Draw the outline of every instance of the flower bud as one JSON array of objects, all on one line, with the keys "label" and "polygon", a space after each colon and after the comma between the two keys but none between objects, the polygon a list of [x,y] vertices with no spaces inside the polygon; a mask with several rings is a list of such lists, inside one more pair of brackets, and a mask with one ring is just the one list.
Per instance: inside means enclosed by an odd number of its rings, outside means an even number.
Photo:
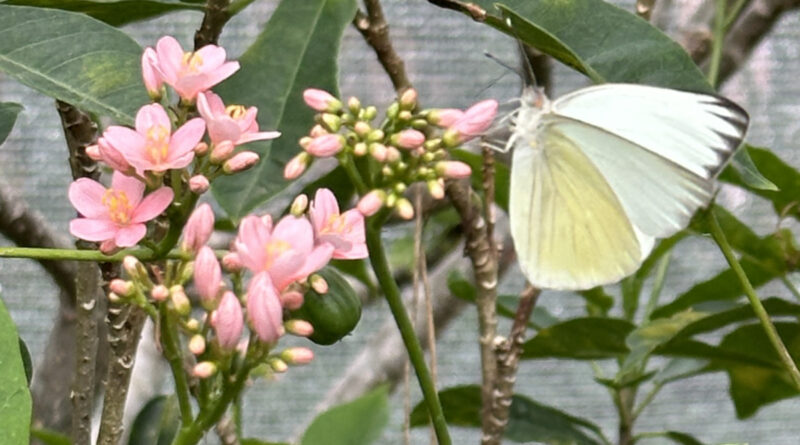
[{"label": "flower bud", "polygon": [[316,292],[323,295],[327,293],[329,289],[328,283],[322,276],[317,274],[313,274],[308,279],[311,286]]},{"label": "flower bud", "polygon": [[453,179],[457,179],[470,177],[471,173],[471,169],[468,164],[458,161],[441,161],[436,164],[435,169],[436,173],[442,177]]},{"label": "flower bud", "polygon": [[311,108],[317,111],[322,112],[326,111],[329,112],[334,113],[340,110],[342,106],[342,103],[332,95],[324,90],[309,88],[304,91],[303,98],[306,104]]},{"label": "flower bud", "polygon": [[206,343],[205,338],[201,335],[197,334],[192,336],[188,344],[188,348],[191,353],[195,355],[199,355],[205,352],[206,347]]},{"label": "flower bud", "polygon": [[122,302],[122,298],[120,296],[113,292],[109,292],[107,298],[108,296],[108,301],[113,304],[117,304]]},{"label": "flower bud", "polygon": [[192,371],[192,375],[198,378],[204,379],[212,376],[216,373],[218,369],[216,364],[212,362],[208,361],[204,361],[199,363],[195,365]]},{"label": "flower bud", "polygon": [[406,110],[401,110],[398,114],[397,119],[403,122],[407,122],[411,120],[413,116],[413,115],[410,111]]},{"label": "flower bud", "polygon": [[175,310],[178,314],[184,315],[188,315],[191,311],[191,303],[189,299],[185,293],[183,286],[179,285],[175,285],[170,288],[170,298],[173,306]]},{"label": "flower bud", "polygon": [[388,152],[386,146],[380,143],[373,143],[369,145],[369,151],[371,156],[376,160],[381,163],[386,161]]},{"label": "flower bud", "polygon": [[350,112],[357,115],[359,112],[361,108],[361,103],[359,99],[357,97],[351,96],[348,100],[347,102],[348,108]]},{"label": "flower bud", "polygon": [[370,142],[380,142],[384,139],[385,135],[385,134],[382,130],[378,129],[372,129],[367,136],[367,141]]},{"label": "flower bud", "polygon": [[234,151],[234,143],[228,140],[225,140],[215,145],[211,152],[210,158],[211,164],[220,164],[229,159],[232,155]]},{"label": "flower bud", "polygon": [[459,142],[464,142],[481,134],[487,130],[491,125],[497,113],[498,105],[497,101],[491,99],[479,102],[468,108],[462,117],[449,126],[449,130],[453,130],[459,134]]},{"label": "flower bud", "polygon": [[223,256],[222,261],[222,265],[225,270],[233,273],[241,271],[244,267],[239,256],[236,252],[229,252]]},{"label": "flower bud", "polygon": [[395,102],[394,101],[387,109],[386,114],[389,119],[396,119],[397,115],[399,112],[399,103]]},{"label": "flower bud", "polygon": [[163,80],[157,68],[157,54],[154,49],[148,47],[144,52],[142,56],[141,63],[143,81],[151,99],[156,102],[160,101],[162,93]]},{"label": "flower bud", "polygon": [[434,199],[443,199],[445,195],[444,185],[442,179],[433,179],[427,181],[427,186],[429,191],[431,195]]},{"label": "flower bud", "polygon": [[210,185],[208,178],[203,175],[194,175],[189,180],[189,187],[192,192],[199,195],[205,193],[209,189]]},{"label": "flower bud", "polygon": [[298,177],[303,173],[310,163],[312,158],[307,152],[301,152],[290,160],[285,166],[284,171],[284,178],[288,180],[296,179]]},{"label": "flower bud", "polygon": [[203,203],[196,208],[189,217],[183,230],[183,240],[181,244],[181,249],[187,252],[196,253],[203,246],[207,243],[210,237],[213,232],[215,220],[214,214],[209,204]]},{"label": "flower bud", "polygon": [[165,301],[169,296],[169,291],[167,287],[162,284],[160,284],[153,287],[151,291],[151,296],[154,300],[158,302]]},{"label": "flower bud", "polygon": [[328,134],[330,134],[324,127],[318,124],[313,126],[309,133],[309,135],[312,139],[321,136]]},{"label": "flower bud", "polygon": [[398,215],[403,219],[407,220],[411,220],[414,216],[414,211],[413,207],[411,203],[408,199],[404,198],[398,198],[396,205],[396,210]]},{"label": "flower bud", "polygon": [[386,161],[390,163],[395,163],[401,160],[401,154],[398,149],[392,146],[387,147]]},{"label": "flower bud", "polygon": [[202,246],[199,250],[195,260],[194,273],[194,282],[196,290],[202,301],[204,307],[209,308],[214,307],[222,284],[221,275],[221,269],[214,252],[209,246]]},{"label": "flower bud", "polygon": [[121,297],[125,298],[133,296],[135,290],[135,286],[133,282],[117,278],[112,280],[109,284],[109,289],[114,293]]},{"label": "flower bud", "polygon": [[353,154],[356,156],[363,156],[368,153],[367,144],[364,142],[357,142],[353,147]]},{"label": "flower bud", "polygon": [[306,149],[307,152],[312,155],[318,157],[325,157],[332,156],[339,152],[343,147],[345,143],[344,137],[338,134],[326,134],[317,137],[312,141]]},{"label": "flower bud", "polygon": [[303,305],[304,299],[303,294],[297,291],[287,291],[280,295],[280,300],[283,307],[289,310],[294,310],[298,309]]},{"label": "flower bud", "polygon": [[450,126],[464,116],[464,112],[462,110],[451,108],[446,109],[434,109],[429,111],[426,116],[429,123],[445,128]]},{"label": "flower bud", "polygon": [[260,157],[257,153],[250,151],[241,151],[223,164],[223,171],[227,174],[231,174],[240,172],[250,168],[259,162]]},{"label": "flower bud", "polygon": [[288,321],[284,323],[284,327],[289,334],[301,337],[308,337],[312,335],[314,331],[313,326],[307,321],[298,319],[288,320]]},{"label": "flower bud", "polygon": [[280,357],[281,359],[290,365],[302,365],[310,363],[313,359],[314,355],[312,350],[308,348],[304,347],[292,347],[294,348],[289,348],[281,352]]},{"label": "flower bud", "polygon": [[401,95],[399,101],[400,107],[406,110],[412,110],[416,106],[418,95],[417,91],[413,88],[407,88]]},{"label": "flower bud", "polygon": [[323,123],[328,130],[335,133],[341,128],[341,118],[334,114],[328,113],[324,113],[321,118]]},{"label": "flower bud", "polygon": [[273,358],[268,359],[268,364],[273,371],[277,373],[283,373],[287,371],[288,367],[287,363],[280,359],[276,357],[271,357]]},{"label": "flower bud", "polygon": [[199,332],[200,328],[200,323],[197,319],[191,318],[185,322],[185,327],[189,332]]},{"label": "flower bud", "polygon": [[247,316],[250,323],[260,340],[268,344],[276,342],[284,333],[283,322],[283,309],[277,291],[274,286],[268,273],[262,271],[251,280],[247,292]]},{"label": "flower bud", "polygon": [[209,147],[209,145],[205,142],[201,141],[193,149],[196,156],[200,157],[204,156],[208,153]]},{"label": "flower bud", "polygon": [[102,137],[98,139],[98,149],[101,160],[115,170],[125,173],[130,172],[132,168],[120,151],[107,142],[105,138]]},{"label": "flower bud", "polygon": [[370,216],[378,212],[383,205],[386,198],[386,193],[382,190],[377,189],[371,191],[361,198],[357,204],[357,210],[365,216]]},{"label": "flower bud", "polygon": [[367,136],[372,129],[370,125],[366,122],[362,121],[357,121],[353,127],[353,129],[358,136],[363,138]]},{"label": "flower bud", "polygon": [[290,208],[290,213],[295,216],[299,217],[303,215],[308,207],[309,201],[307,195],[303,194],[299,194],[294,200]]},{"label": "flower bud", "polygon": [[368,107],[364,109],[360,114],[359,112],[359,118],[366,121],[372,121],[377,115],[377,108],[374,106],[368,106]]},{"label": "flower bud", "polygon": [[243,329],[243,314],[241,305],[234,293],[226,290],[218,307],[212,314],[210,321],[217,335],[217,341],[222,348],[226,350],[231,350],[235,349],[241,337]]},{"label": "flower bud", "polygon": [[96,144],[91,144],[93,145],[86,146],[84,150],[87,156],[94,161],[100,161],[102,160],[102,156],[100,152],[99,146]]},{"label": "flower bud", "polygon": [[298,142],[298,143],[302,149],[303,147],[304,151],[313,140],[313,138],[309,136],[302,136]]},{"label": "flower bud", "polygon": [[419,131],[411,129],[406,129],[392,136],[392,143],[400,148],[411,149],[417,148],[425,142],[425,135]]},{"label": "flower bud", "polygon": [[123,267],[128,275],[131,279],[140,283],[149,283],[150,281],[149,276],[145,267],[137,258],[131,255],[129,255],[124,257],[123,262]]}]

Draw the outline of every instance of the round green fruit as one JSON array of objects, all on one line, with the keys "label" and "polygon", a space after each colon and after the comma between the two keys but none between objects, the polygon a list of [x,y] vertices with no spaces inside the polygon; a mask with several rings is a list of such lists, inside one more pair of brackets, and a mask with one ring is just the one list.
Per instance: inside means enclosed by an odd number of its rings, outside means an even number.
[{"label": "round green fruit", "polygon": [[314,327],[314,333],[308,338],[315,343],[323,345],[330,345],[340,340],[354,329],[360,319],[362,306],[361,301],[347,281],[334,269],[329,266],[316,273],[324,278],[328,285],[328,293],[320,294],[311,289],[305,294],[303,305],[297,310],[291,313],[292,318],[307,320]]}]

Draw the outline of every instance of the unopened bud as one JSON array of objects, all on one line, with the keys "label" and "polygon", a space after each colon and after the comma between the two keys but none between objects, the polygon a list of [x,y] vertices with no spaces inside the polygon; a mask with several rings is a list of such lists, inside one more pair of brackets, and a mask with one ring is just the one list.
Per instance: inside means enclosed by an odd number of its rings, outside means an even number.
[{"label": "unopened bud", "polygon": [[208,178],[203,175],[194,175],[189,180],[189,187],[192,192],[199,195],[205,193],[209,188],[210,184]]},{"label": "unopened bud", "polygon": [[318,89],[310,88],[304,91],[303,98],[306,104],[314,110],[322,112],[326,111],[329,112],[334,113],[340,110],[342,106],[342,102],[326,91]]},{"label": "unopened bud", "polygon": [[259,161],[260,157],[257,153],[250,151],[243,151],[230,158],[223,166],[223,171],[227,174],[237,173],[248,169],[255,165]]},{"label": "unopened bud", "polygon": [[357,135],[363,138],[364,137],[372,130],[371,126],[366,122],[362,121],[357,121],[354,126],[353,129]]},{"label": "unopened bud", "polygon": [[444,185],[442,179],[433,179],[427,181],[427,186],[429,191],[431,195],[434,199],[443,199],[445,195]]},{"label": "unopened bud", "polygon": [[308,207],[309,201],[307,195],[303,194],[299,194],[294,200],[290,208],[290,213],[295,216],[299,217],[303,215]]},{"label": "unopened bud", "polygon": [[284,325],[286,332],[293,335],[301,337],[308,337],[312,335],[314,331],[313,326],[308,321],[297,319],[293,319],[285,322]]},{"label": "unopened bud", "polygon": [[341,119],[338,115],[328,113],[324,113],[321,118],[323,123],[330,132],[337,132],[341,127]]},{"label": "unopened bud", "polygon": [[205,352],[206,347],[206,343],[205,338],[201,335],[197,334],[197,335],[192,336],[188,344],[188,348],[191,353],[195,355],[199,355]]},{"label": "unopened bud", "polygon": [[243,265],[239,256],[236,252],[229,252],[223,256],[222,261],[222,266],[226,271],[235,273],[240,271],[243,269]]},{"label": "unopened bud", "polygon": [[118,295],[113,292],[109,292],[108,297],[108,301],[113,304],[117,304],[121,302],[122,298]]},{"label": "unopened bud", "polygon": [[284,178],[288,180],[296,179],[298,177],[304,172],[310,163],[312,158],[307,152],[301,152],[290,160],[286,165],[284,169]]},{"label": "unopened bud", "polygon": [[135,286],[133,282],[120,279],[112,279],[109,285],[109,289],[113,292],[121,297],[130,297],[134,294]]},{"label": "unopened bud", "polygon": [[366,121],[372,121],[377,115],[377,108],[374,106],[369,106],[363,110],[362,109],[362,113],[359,113],[359,118],[360,118]]},{"label": "unopened bud", "polygon": [[471,174],[471,169],[468,164],[458,161],[442,161],[437,163],[435,167],[436,173],[442,177],[453,179],[468,178]]},{"label": "unopened bud", "polygon": [[380,142],[384,139],[385,135],[385,134],[382,130],[378,129],[372,129],[367,136],[367,142]]},{"label": "unopened bud", "polygon": [[169,291],[167,287],[161,284],[160,284],[153,287],[151,291],[151,296],[154,300],[159,302],[164,301],[169,297]]},{"label": "unopened bud", "polygon": [[385,145],[376,142],[369,145],[369,151],[371,156],[377,161],[382,163],[386,161],[388,153],[387,148]]},{"label": "unopened bud", "polygon": [[353,147],[353,154],[358,157],[363,156],[368,153],[367,144],[364,142],[357,142]]},{"label": "unopened bud", "polygon": [[292,347],[294,348],[289,348],[281,352],[280,357],[282,360],[291,365],[302,365],[310,363],[314,357],[313,351],[311,349],[304,347]]},{"label": "unopened bud", "polygon": [[208,378],[216,374],[217,370],[217,365],[214,363],[209,361],[205,361],[199,363],[195,365],[192,371],[193,376],[203,379]]},{"label": "unopened bud", "polygon": [[298,143],[301,147],[301,148],[306,149],[311,142],[313,141],[313,138],[309,136],[305,136],[301,137]]},{"label": "unopened bud", "polygon": [[320,275],[314,274],[309,277],[309,282],[312,288],[319,294],[325,294],[328,292],[329,288],[327,281]]},{"label": "unopened bud", "polygon": [[386,161],[391,163],[395,163],[399,161],[401,159],[401,155],[400,151],[396,148],[392,146],[387,147]]},{"label": "unopened bud", "polygon": [[100,161],[103,159],[98,145],[97,144],[93,144],[85,147],[85,152],[88,157],[94,161]]},{"label": "unopened bud", "polygon": [[349,111],[354,114],[358,114],[361,108],[361,103],[359,99],[356,97],[352,96],[348,99],[347,103]]},{"label": "unopened bud", "polygon": [[388,107],[388,108],[386,112],[387,117],[391,119],[396,119],[399,112],[399,103],[395,102]]},{"label": "unopened bud", "polygon": [[222,163],[227,160],[231,157],[234,151],[234,143],[228,140],[226,140],[215,145],[211,152],[210,158],[211,164],[218,164]]},{"label": "unopened bud", "polygon": [[443,128],[448,127],[463,117],[464,113],[462,110],[450,108],[451,109],[438,109],[430,110],[426,115],[428,122]]},{"label": "unopened bud", "polygon": [[338,134],[326,134],[317,137],[312,141],[306,149],[306,152],[317,157],[327,157],[335,155],[344,147],[345,141],[344,137]]},{"label": "unopened bud", "polygon": [[429,124],[426,120],[422,119],[415,119],[411,121],[411,124],[412,128],[419,130],[423,130],[427,128]]},{"label": "unopened bud", "polygon": [[140,283],[149,282],[149,276],[145,267],[137,258],[131,255],[127,255],[123,260],[123,267],[128,275],[131,279]]},{"label": "unopened bud", "polygon": [[268,360],[268,364],[273,371],[277,373],[283,373],[288,370],[288,366],[286,362],[276,357],[273,357]]},{"label": "unopened bud", "polygon": [[205,142],[199,142],[193,149],[196,156],[200,157],[204,156],[208,153],[209,147],[207,143]]},{"label": "unopened bud", "polygon": [[191,311],[191,304],[189,299],[185,292],[183,286],[175,285],[170,288],[170,298],[173,306],[175,310],[178,314],[184,315],[188,315]]},{"label": "unopened bud", "polygon": [[189,332],[198,332],[200,329],[200,323],[197,319],[191,318],[185,322],[185,327]]},{"label": "unopened bud", "polygon": [[410,111],[406,110],[403,110],[398,113],[397,119],[403,122],[407,122],[411,120],[413,116],[413,115]]},{"label": "unopened bud", "polygon": [[416,106],[418,95],[417,91],[413,88],[409,88],[404,91],[400,97],[399,101],[400,107],[406,110],[412,110]]},{"label": "unopened bud", "polygon": [[297,291],[287,291],[280,295],[281,304],[285,308],[289,310],[294,310],[298,309],[303,305],[304,299],[303,294]]},{"label": "unopened bud", "polygon": [[359,212],[366,216],[370,216],[378,212],[383,205],[386,198],[386,193],[382,190],[376,190],[371,191],[361,198],[356,206]]},{"label": "unopened bud", "polygon": [[433,151],[439,148],[442,142],[443,141],[439,138],[435,138],[435,139],[426,140],[426,141],[423,145],[424,149],[427,151]]},{"label": "unopened bud", "polygon": [[401,148],[408,149],[413,149],[422,145],[425,141],[425,135],[419,131],[411,129],[408,129],[394,135],[393,134],[391,139],[393,144]]},{"label": "unopened bud", "polygon": [[414,211],[413,207],[411,203],[408,199],[404,198],[399,198],[396,204],[396,210],[398,215],[403,219],[407,220],[411,220],[414,216]]},{"label": "unopened bud", "polygon": [[215,217],[211,207],[208,203],[203,203],[193,210],[186,223],[183,229],[183,239],[181,243],[181,249],[187,252],[195,253],[208,242],[213,232],[215,221]]}]

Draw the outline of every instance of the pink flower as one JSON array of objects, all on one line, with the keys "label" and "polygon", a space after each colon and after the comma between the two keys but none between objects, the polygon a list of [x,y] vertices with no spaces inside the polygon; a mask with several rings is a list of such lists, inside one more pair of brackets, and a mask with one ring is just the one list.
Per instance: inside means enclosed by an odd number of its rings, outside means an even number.
[{"label": "pink flower", "polygon": [[156,53],[153,49],[148,47],[143,53],[141,61],[143,81],[150,97],[157,100],[161,97],[161,92],[163,85],[163,81],[157,67],[158,62]]},{"label": "pink flower", "polygon": [[273,229],[270,217],[261,218],[251,215],[242,220],[238,234],[234,242],[235,248],[243,265],[255,273],[267,272],[278,291],[281,292],[292,282],[303,279],[312,273],[322,268],[330,259],[334,250],[333,246],[327,243],[315,246],[313,228],[307,219],[290,215],[283,217]]},{"label": "pink flower", "polygon": [[496,100],[489,99],[474,104],[465,111],[463,116],[452,124],[449,129],[458,133],[460,142],[464,142],[480,135],[490,127],[497,113],[498,104]]},{"label": "pink flower", "polygon": [[446,128],[449,127],[464,116],[464,111],[458,109],[454,109],[440,109],[432,110],[428,116],[428,120],[435,125]]},{"label": "pink flower", "polygon": [[274,343],[284,334],[283,319],[283,309],[276,289],[273,284],[269,274],[265,272],[260,272],[250,282],[247,293],[247,317],[260,340],[266,343]]},{"label": "pink flower", "polygon": [[230,291],[226,291],[218,307],[211,315],[211,324],[214,328],[217,335],[217,341],[222,348],[228,350],[232,350],[236,348],[241,337],[243,329],[243,315],[242,308],[237,297]]},{"label": "pink flower", "polygon": [[257,107],[244,108],[240,105],[233,105],[226,107],[220,97],[212,92],[208,91],[203,93],[199,93],[197,97],[197,107],[198,111],[205,121],[211,142],[217,144],[223,141],[231,141],[235,146],[257,140],[275,139],[281,134],[277,131],[259,132],[258,124],[256,120]]},{"label": "pink flower", "polygon": [[209,246],[202,246],[199,251],[195,259],[193,275],[195,287],[205,306],[210,306],[217,301],[217,297],[221,288],[222,283],[221,268],[214,252]]},{"label": "pink flower", "polygon": [[318,189],[309,210],[309,216],[314,229],[315,235],[318,243],[328,243],[334,247],[333,258],[340,259],[355,259],[366,258],[368,253],[365,241],[364,216],[357,209],[351,209],[340,215],[338,204],[333,193],[327,189]]},{"label": "pink flower", "polygon": [[[190,164],[194,156],[194,148],[202,138],[206,126],[201,118],[190,119],[172,135],[170,118],[160,104],[150,104],[142,107],[138,112],[136,118],[136,130],[120,126],[111,126],[104,133],[102,140],[123,156],[128,163],[140,171],[146,171],[163,172],[170,169],[181,169]],[[100,143],[101,152],[104,147]]]},{"label": "pink flower", "polygon": [[83,217],[74,219],[70,223],[70,233],[81,239],[98,242],[111,241],[118,247],[129,247],[138,243],[146,234],[146,227],[144,223],[156,217],[169,206],[173,198],[173,191],[167,187],[161,187],[143,198],[145,185],[137,179],[115,172],[112,178],[112,186],[107,189],[97,182],[87,178],[81,178],[71,184],[68,193],[70,202]]},{"label": "pink flower", "polygon": [[183,241],[181,245],[182,249],[191,252],[196,252],[207,243],[213,231],[215,220],[214,214],[209,204],[203,203],[194,210],[188,219],[183,230]]},{"label": "pink flower", "polygon": [[327,157],[332,156],[339,152],[343,147],[345,142],[344,137],[338,134],[324,134],[314,138],[306,148],[306,151],[310,154],[317,157]]},{"label": "pink flower", "polygon": [[198,93],[205,91],[229,77],[239,69],[239,62],[225,62],[227,52],[222,48],[215,45],[207,45],[195,52],[184,52],[179,42],[171,36],[164,36],[157,42],[156,51],[157,63],[155,67],[164,82],[172,86],[181,98],[187,101],[194,101]]},{"label": "pink flower", "polygon": [[323,90],[311,88],[304,90],[303,97],[306,104],[311,108],[317,111],[324,112],[324,111],[333,112],[338,111],[342,106],[341,102],[329,93]]},{"label": "pink flower", "polygon": [[124,173],[129,171],[132,168],[123,155],[115,148],[109,144],[105,138],[100,137],[97,144],[100,160],[105,163],[113,169]]}]

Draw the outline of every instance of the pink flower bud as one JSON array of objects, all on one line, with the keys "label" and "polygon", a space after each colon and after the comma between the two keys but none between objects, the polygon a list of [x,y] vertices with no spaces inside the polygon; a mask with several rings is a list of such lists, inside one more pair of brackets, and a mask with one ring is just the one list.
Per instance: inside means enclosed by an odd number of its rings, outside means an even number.
[{"label": "pink flower bud", "polygon": [[112,255],[121,249],[119,246],[117,246],[113,239],[101,242],[99,249],[103,254],[108,255]]},{"label": "pink flower bud", "polygon": [[398,149],[392,146],[387,147],[386,161],[392,163],[398,162],[401,158],[401,154]]},{"label": "pink flower bud", "polygon": [[427,116],[428,121],[433,124],[444,128],[449,127],[464,116],[464,112],[458,109],[450,108],[448,109],[437,109],[431,110]]},{"label": "pink flower bud", "polygon": [[123,267],[130,278],[141,283],[142,282],[149,282],[149,277],[147,271],[142,263],[135,257],[131,255],[126,255],[123,260]]},{"label": "pink flower bud", "polygon": [[311,108],[317,111],[324,112],[324,111],[335,112],[341,109],[342,103],[329,93],[323,90],[311,88],[304,90],[303,97],[306,104]]},{"label": "pink flower bud", "polygon": [[288,180],[296,179],[298,177],[304,172],[310,163],[311,157],[307,152],[301,152],[290,160],[286,165],[284,169],[284,178]]},{"label": "pink flower bud", "polygon": [[468,178],[471,174],[471,169],[468,164],[458,161],[442,161],[437,163],[435,167],[436,173],[442,177],[453,179]]},{"label": "pink flower bud", "polygon": [[213,231],[215,220],[214,214],[209,204],[203,203],[194,210],[188,219],[183,231],[183,240],[180,246],[184,251],[194,253],[207,243]]},{"label": "pink flower bud", "polygon": [[212,307],[217,300],[217,297],[221,288],[221,269],[214,252],[209,246],[202,246],[199,250],[195,260],[194,273],[194,282],[198,295],[201,297],[204,307]]},{"label": "pink flower bud", "polygon": [[150,97],[155,101],[160,101],[163,84],[163,80],[159,72],[158,66],[158,58],[154,49],[147,47],[142,55],[141,64],[143,81]]},{"label": "pink flower bud", "polygon": [[320,275],[314,274],[309,277],[309,282],[312,288],[318,293],[323,295],[328,292],[329,288],[327,281]]},{"label": "pink flower bud", "polygon": [[102,156],[100,152],[99,146],[97,144],[93,144],[93,145],[86,146],[84,150],[87,156],[94,161],[102,161]]},{"label": "pink flower bud", "polygon": [[362,142],[357,142],[353,147],[353,154],[356,156],[362,156],[366,154],[368,152],[366,143]]},{"label": "pink flower bud", "polygon": [[416,106],[418,95],[417,91],[413,88],[409,88],[404,91],[400,97],[399,102],[401,107],[407,109],[412,109]]},{"label": "pink flower bud", "polygon": [[188,315],[191,311],[191,303],[189,299],[184,290],[183,286],[179,285],[175,285],[170,288],[170,297],[173,307],[179,314],[184,315]]},{"label": "pink flower bud", "polygon": [[283,309],[277,292],[268,273],[266,272],[261,272],[254,277],[250,282],[247,293],[247,316],[250,323],[260,340],[266,343],[274,343],[284,334],[283,319]]},{"label": "pink flower bud", "polygon": [[169,291],[167,287],[163,285],[159,284],[154,287],[151,291],[151,296],[154,300],[159,302],[164,301],[169,297]]},{"label": "pink flower bud", "polygon": [[121,297],[128,297],[132,296],[135,290],[135,286],[133,282],[120,279],[112,279],[109,285],[109,289]]},{"label": "pink flower bud", "polygon": [[387,159],[388,151],[386,146],[380,143],[373,143],[369,145],[369,151],[373,158],[379,162],[385,162]]},{"label": "pink flower bud", "polygon": [[373,190],[360,199],[356,206],[359,212],[366,216],[370,216],[378,212],[382,207],[386,198],[386,193],[382,190]]},{"label": "pink flower bud", "polygon": [[280,358],[287,363],[291,365],[302,365],[310,363],[314,357],[313,351],[311,349],[304,347],[293,347],[285,350],[280,354]]},{"label": "pink flower bud", "polygon": [[318,157],[325,157],[332,156],[339,152],[343,148],[345,141],[343,136],[336,134],[324,134],[313,139],[306,149],[307,152],[312,155]]},{"label": "pink flower bud", "polygon": [[203,379],[208,378],[216,374],[217,370],[217,365],[214,363],[209,361],[205,361],[199,363],[195,365],[192,371],[192,375],[199,378]]},{"label": "pink flower bud", "polygon": [[325,135],[330,133],[322,126],[323,125],[316,124],[318,125],[313,126],[309,133],[309,135],[312,139]]},{"label": "pink flower bud", "polygon": [[223,171],[227,174],[237,173],[248,169],[258,163],[260,157],[257,153],[250,151],[241,151],[223,164]]},{"label": "pink flower bud", "polygon": [[299,194],[294,200],[290,208],[290,213],[295,216],[302,216],[305,212],[308,207],[309,201],[308,196],[304,194]]},{"label": "pink flower bud", "polygon": [[288,321],[284,324],[286,331],[290,334],[301,337],[308,337],[312,335],[314,331],[313,326],[307,321],[298,319],[294,319]]},{"label": "pink flower bud", "polygon": [[189,187],[192,192],[199,195],[205,193],[209,188],[210,184],[208,178],[203,175],[194,175],[189,180]]},{"label": "pink flower bud", "polygon": [[305,150],[310,144],[313,140],[313,138],[309,136],[303,136],[298,142],[299,145]]},{"label": "pink flower bud", "polygon": [[215,330],[217,337],[217,341],[222,348],[227,350],[231,350],[235,349],[241,337],[243,329],[243,317],[242,308],[238,299],[233,292],[226,291],[223,296],[218,308],[212,313],[210,321]]},{"label": "pink flower bud", "polygon": [[192,336],[188,344],[188,348],[191,353],[195,355],[199,355],[205,352],[206,347],[206,343],[205,338],[201,335],[197,334],[197,335]]},{"label": "pink flower bud", "polygon": [[280,295],[281,304],[287,309],[292,310],[298,309],[302,306],[304,301],[304,297],[302,293],[295,291],[287,291]]},{"label": "pink flower bud", "polygon": [[215,145],[211,152],[210,161],[214,164],[219,164],[225,161],[230,158],[233,153],[234,149],[234,143],[228,140],[225,140]]},{"label": "pink flower bud", "polygon": [[429,191],[431,195],[434,199],[443,199],[445,195],[444,185],[442,179],[435,179],[427,181],[427,186]]},{"label": "pink flower bud", "polygon": [[122,302],[122,300],[120,296],[113,292],[109,292],[107,297],[109,302],[113,304],[117,304]]},{"label": "pink flower bud", "polygon": [[480,135],[490,127],[497,113],[498,105],[497,101],[489,99],[476,103],[465,111],[463,116],[451,125],[450,129],[456,131],[460,136],[460,141],[464,142],[475,137]]},{"label": "pink flower bud", "polygon": [[353,128],[355,132],[358,136],[363,137],[367,135],[372,129],[370,125],[366,122],[362,121],[359,121],[355,123]]},{"label": "pink flower bud", "polygon": [[195,145],[194,149],[193,149],[196,156],[204,156],[208,153],[209,145],[205,142],[200,141],[197,145]]},{"label": "pink flower bud", "polygon": [[239,256],[236,252],[229,252],[223,256],[222,261],[222,265],[225,270],[229,272],[236,272],[241,271],[244,267]]},{"label": "pink flower bud", "polygon": [[402,131],[399,133],[392,136],[392,142],[401,148],[412,149],[419,147],[425,142],[425,135],[419,131],[411,129],[407,129]]},{"label": "pink flower bud", "polygon": [[408,199],[404,198],[399,198],[396,204],[396,210],[398,215],[403,219],[407,220],[411,220],[414,216],[414,211],[413,207],[411,203]]},{"label": "pink flower bud", "polygon": [[98,148],[101,160],[115,170],[122,172],[127,172],[132,168],[120,151],[110,144],[105,138],[102,137],[98,139]]}]

